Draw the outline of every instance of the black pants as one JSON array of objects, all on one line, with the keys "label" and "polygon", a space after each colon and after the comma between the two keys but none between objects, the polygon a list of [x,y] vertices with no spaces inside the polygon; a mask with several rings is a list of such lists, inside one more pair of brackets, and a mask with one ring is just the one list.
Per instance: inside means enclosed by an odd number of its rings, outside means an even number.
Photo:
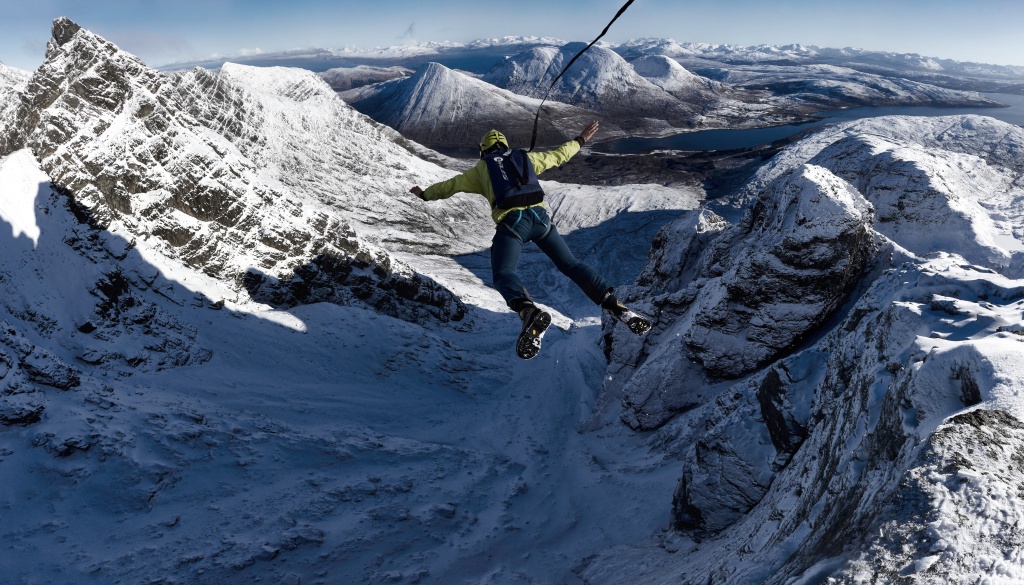
[{"label": "black pants", "polygon": [[532,241],[552,260],[557,268],[574,282],[595,304],[599,304],[611,287],[607,280],[592,267],[576,259],[551,221],[546,209],[541,206],[534,206],[524,210],[512,211],[498,224],[491,248],[491,261],[494,286],[511,308],[517,299],[529,299],[529,295],[518,276],[516,270],[523,245]]}]

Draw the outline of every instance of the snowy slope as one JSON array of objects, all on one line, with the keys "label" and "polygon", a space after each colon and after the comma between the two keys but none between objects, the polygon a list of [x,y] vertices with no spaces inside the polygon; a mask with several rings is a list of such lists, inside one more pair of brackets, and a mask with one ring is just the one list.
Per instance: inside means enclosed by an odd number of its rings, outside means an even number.
[{"label": "snowy slope", "polygon": [[[3,223],[11,226],[0,264],[4,320],[4,427],[0,434],[4,556],[0,568],[26,582],[91,583],[163,579],[197,583],[245,583],[259,580],[315,582],[572,582],[579,559],[617,543],[642,539],[662,525],[676,470],[656,451],[638,459],[646,440],[617,429],[581,434],[575,429],[589,418],[603,364],[593,306],[577,324],[563,318],[548,336],[544,355],[529,363],[513,359],[511,345],[517,325],[496,294],[475,277],[472,259],[419,258],[465,299],[475,299],[472,333],[398,320],[369,311],[320,303],[283,311],[241,300],[217,309],[230,284],[214,280],[161,255],[143,240],[123,259],[125,239],[78,222],[26,150],[2,161]],[[566,233],[592,261],[601,259],[603,242],[617,238],[637,244],[654,233],[642,213],[697,201],[667,188],[645,194],[639,186],[618,192],[550,185]],[[119,298],[124,317],[103,317],[105,274],[117,270],[125,275]],[[169,340],[181,329],[175,350],[197,355],[161,370],[153,338]],[[523,270],[534,290],[551,268],[527,256]],[[603,198],[602,217],[585,218],[580,200]],[[604,219],[628,210],[639,216],[633,224],[606,225]],[[571,299],[551,291],[561,310],[584,313]],[[152,307],[157,313],[135,326],[136,308]],[[69,236],[97,244],[76,251]],[[627,501],[621,515],[602,513]],[[88,321],[98,329],[87,333],[77,328]]]},{"label": "snowy slope", "polygon": [[[1016,582],[1022,578],[1019,487],[1024,431],[1019,358],[1024,328],[1024,130],[981,117],[885,118],[825,128],[786,149],[757,173],[744,192],[748,213],[736,226],[702,209],[698,189],[633,185],[594,187],[544,182],[557,223],[575,253],[611,277],[618,290],[658,320],[655,332],[641,341],[599,317],[596,308],[532,248],[520,263],[528,287],[556,316],[541,356],[527,363],[511,356],[518,321],[489,286],[489,211],[477,195],[425,205],[406,194],[407,187],[449,177],[457,165],[351,110],[322,79],[306,71],[233,65],[164,76],[66,19],[57,20],[45,65],[12,92],[20,99],[15,126],[0,130],[0,569],[16,583],[617,583]],[[268,272],[257,288],[237,276],[256,262]]]},{"label": "snowy slope", "polygon": [[676,61],[664,55],[651,55],[636,59],[630,62],[636,72],[661,88],[680,99],[685,100],[692,99],[696,100],[707,99],[707,91],[720,92],[723,88],[722,84],[689,72]]}]

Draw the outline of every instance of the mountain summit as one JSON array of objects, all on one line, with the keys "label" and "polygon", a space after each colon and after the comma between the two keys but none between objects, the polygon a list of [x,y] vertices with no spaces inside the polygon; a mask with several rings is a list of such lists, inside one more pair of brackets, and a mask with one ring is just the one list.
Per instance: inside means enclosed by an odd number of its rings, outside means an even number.
[{"label": "mountain summit", "polygon": [[[678,100],[637,73],[630,64],[612,50],[599,46],[594,46],[582,55],[553,88],[547,98],[551,100],[594,110],[613,118],[632,120],[643,118],[663,120],[680,127],[692,126],[697,109]],[[538,47],[512,56],[492,68],[482,79],[496,86],[518,94],[540,99],[571,58],[586,45],[579,43],[570,43],[560,47]]]},{"label": "mountain summit", "polygon": [[[499,128],[514,141],[526,146],[532,133],[533,120],[541,101],[510,92],[436,63],[422,65],[410,78],[391,81],[355,91],[359,98],[352,100],[353,107],[376,120],[393,128],[410,138],[437,146],[473,148],[484,133],[493,128]],[[587,111],[562,104],[552,103],[547,106],[538,130],[539,144],[557,144],[571,139],[594,116]],[[614,135],[619,130],[612,124],[605,132]],[[558,120],[557,127],[550,120]]]},{"label": "mountain summit", "polygon": [[[360,237],[343,211],[342,191],[314,206],[299,200],[307,188],[322,189],[325,183],[303,185],[301,168],[285,168],[292,153],[279,148],[290,141],[295,148],[324,149],[323,141],[312,145],[313,135],[282,127],[272,134],[263,133],[276,119],[267,115],[286,101],[295,105],[286,110],[299,122],[330,128],[328,144],[340,149],[344,137],[360,139],[383,156],[378,168],[389,168],[387,158],[415,160],[400,143],[403,139],[361,119],[337,99],[326,84],[310,72],[283,79],[268,72],[227,66],[218,74],[199,69],[169,77],[146,67],[140,60],[65,18],[55,20],[45,62],[29,79],[13,117],[13,131],[4,135],[3,154],[30,147],[59,189],[71,194],[95,224],[115,232],[156,237],[153,244],[169,257],[179,259],[209,275],[236,282],[241,292],[262,295],[269,301],[284,304],[320,300],[373,305],[398,314],[410,308],[409,317],[425,309],[443,320],[460,319],[464,310],[457,299]],[[348,189],[375,180],[374,169],[364,163],[348,171]],[[312,273],[330,277],[308,282]]]}]

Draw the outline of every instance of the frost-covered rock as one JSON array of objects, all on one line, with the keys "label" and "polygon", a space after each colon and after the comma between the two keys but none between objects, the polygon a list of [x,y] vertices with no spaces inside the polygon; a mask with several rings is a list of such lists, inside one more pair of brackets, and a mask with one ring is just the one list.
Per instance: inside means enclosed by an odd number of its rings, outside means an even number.
[{"label": "frost-covered rock", "polygon": [[30,76],[29,72],[7,66],[0,62],[0,134],[5,133],[5,128],[12,126],[15,121],[13,117],[17,109],[19,92],[23,89]]},{"label": "frost-covered rock", "polygon": [[[708,217],[686,218],[664,229],[651,262],[640,279],[658,293],[645,301],[658,314],[659,330],[646,338],[639,352],[628,344],[625,349],[628,367],[614,365],[619,356],[612,341],[613,369],[619,371],[606,386],[621,390],[628,408],[625,418],[632,427],[651,428],[662,424],[675,412],[696,406],[704,397],[700,391],[710,381],[736,378],[756,370],[805,340],[846,300],[872,255],[874,243],[869,231],[872,207],[846,183],[821,167],[807,164],[768,186],[738,225],[723,229],[701,249],[701,234],[708,233]],[[665,243],[672,235],[692,229],[694,235],[683,235],[677,242]],[[675,256],[678,273],[665,270]],[[710,222],[720,230],[721,220]]]},{"label": "frost-covered rock", "polygon": [[[979,574],[996,575],[1008,583],[1024,574],[1024,561],[1016,552],[1024,509],[1017,504],[1020,453],[1024,451],[1021,352],[1024,342],[1024,274],[1023,270],[1024,130],[989,119],[961,116],[935,119],[891,118],[836,125],[793,145],[761,170],[749,186],[752,205],[744,223],[764,204],[763,193],[792,189],[814,169],[871,207],[866,235],[879,246],[852,302],[832,319],[809,331],[811,344],[728,386],[694,412],[698,423],[682,417],[666,425],[667,435],[685,436],[673,426],[698,429],[686,446],[682,476],[674,498],[673,518],[682,535],[670,548],[687,552],[671,558],[640,554],[631,561],[649,568],[628,574],[615,569],[623,560],[604,558],[587,569],[593,583],[658,582],[784,583],[798,581],[945,583],[973,581]],[[663,311],[659,346],[644,347],[643,367],[655,356],[669,362],[663,347],[680,348],[666,333],[685,333],[697,319],[686,314],[666,323]],[[665,296],[654,283],[675,282],[660,249],[648,271],[654,300]],[[691,238],[682,237],[678,257],[692,266]],[[745,238],[774,241],[783,230],[753,231]],[[735,229],[729,227],[707,246],[708,251]],[[687,370],[689,346],[675,359]],[[737,286],[756,291],[760,277]],[[699,270],[687,286],[702,283]]]},{"label": "frost-covered rock", "polygon": [[14,369],[16,364],[22,370],[29,381],[46,386],[63,390],[67,390],[79,385],[81,372],[66,363],[47,349],[36,345],[19,333],[17,329],[7,321],[0,321],[0,343],[13,350],[13,355],[5,354],[4,362],[10,363],[6,366],[8,370]]}]

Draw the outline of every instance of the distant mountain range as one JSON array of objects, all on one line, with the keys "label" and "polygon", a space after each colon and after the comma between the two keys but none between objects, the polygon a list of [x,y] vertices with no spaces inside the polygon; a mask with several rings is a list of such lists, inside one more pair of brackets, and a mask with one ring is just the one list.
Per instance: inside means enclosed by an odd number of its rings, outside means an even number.
[{"label": "distant mountain range", "polygon": [[[619,136],[619,128],[628,128],[631,136],[660,136],[696,129],[761,127],[805,121],[812,113],[864,105],[928,105],[963,106],[995,104],[976,91],[1024,93],[1024,67],[966,63],[917,55],[797,45],[749,47],[723,44],[681,43],[671,39],[635,39],[619,45],[600,43],[583,56],[552,91],[548,101],[580,108],[604,123],[597,141]],[[462,77],[448,76],[448,95],[476,94],[471,108],[459,103],[437,104],[438,97],[416,95],[427,87],[437,91],[441,86],[417,81],[398,89],[398,82],[356,92],[352,90],[410,75],[430,62],[480,78],[491,85],[523,96],[540,98],[565,63],[585,45],[547,37],[505,37],[464,43],[435,42],[368,49],[312,49],[239,57],[231,61],[259,66],[284,65],[316,71],[360,111],[426,145],[437,148],[466,147],[466,137],[480,135],[499,121],[519,135],[521,127],[531,126],[533,113],[517,114],[528,107],[505,94],[486,92]],[[542,116],[545,143],[573,133],[578,115],[563,117],[555,104],[549,116]],[[218,68],[224,60],[172,64],[163,68],[168,71],[197,66]],[[423,125],[428,116],[453,126],[435,123]]]},{"label": "distant mountain range", "polygon": [[[555,142],[572,134],[587,116],[602,120],[604,128],[596,140],[618,137],[626,127],[630,136],[660,136],[698,129],[759,127],[804,121],[816,112],[866,105],[992,105],[996,103],[975,92],[950,89],[897,76],[886,76],[838,65],[813,63],[813,50],[731,50],[718,46],[696,45],[686,46],[670,41],[638,41],[618,47],[595,46],[582,54],[553,87],[552,83],[568,62],[586,46],[581,43],[537,44],[541,41],[517,39],[506,44],[495,42],[469,46],[444,45],[430,48],[436,60],[419,66],[418,73],[407,80],[389,78],[404,74],[398,63],[411,64],[407,51],[381,52],[376,58],[377,66],[332,69],[322,74],[358,110],[424,144],[435,148],[468,146],[491,127],[503,126],[519,137],[531,125],[537,108],[515,95],[538,99],[547,95],[551,110],[542,115],[541,143]],[[468,63],[475,50],[479,63],[493,63],[484,73],[449,73],[442,61]],[[496,48],[515,53],[497,57]],[[421,51],[415,59],[427,58]]]},{"label": "distant mountain range", "polygon": [[[872,68],[893,74],[947,76],[978,80],[1002,81],[1023,91],[1024,66],[1008,66],[959,61],[919,55],[850,48],[825,48],[802,44],[745,46],[739,45],[683,42],[662,38],[644,38],[631,40],[621,44],[598,43],[603,47],[616,51],[629,61],[645,55],[666,55],[682,62],[699,61],[737,65],[750,64],[774,64],[789,65],[828,64],[867,69]],[[166,71],[180,70],[199,66],[215,69],[225,62],[253,64],[277,64],[306,62],[311,67],[333,60],[336,67],[349,67],[359,64],[379,65],[391,61],[404,61],[403,65],[414,68],[427,61],[444,62],[449,59],[488,55],[505,56],[535,47],[545,46],[562,47],[570,41],[547,37],[507,36],[502,38],[482,39],[468,43],[434,42],[363,49],[346,48],[338,49],[315,48],[167,64],[158,69]],[[484,73],[493,63],[475,71]],[[314,71],[327,70],[328,66]]]}]

